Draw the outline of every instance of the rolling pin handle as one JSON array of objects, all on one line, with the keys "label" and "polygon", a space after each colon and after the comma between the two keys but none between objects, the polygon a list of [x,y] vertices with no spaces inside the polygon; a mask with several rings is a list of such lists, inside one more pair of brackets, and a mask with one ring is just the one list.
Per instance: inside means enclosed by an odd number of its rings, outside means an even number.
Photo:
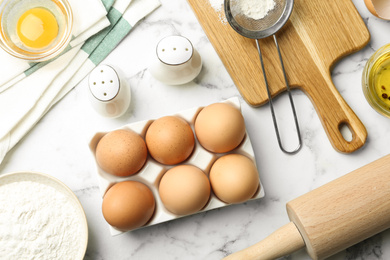
[{"label": "rolling pin handle", "polygon": [[227,256],[224,260],[269,260],[276,259],[283,256],[288,255],[305,247],[304,241],[299,231],[294,223],[290,222],[277,230],[265,239],[245,249]]}]

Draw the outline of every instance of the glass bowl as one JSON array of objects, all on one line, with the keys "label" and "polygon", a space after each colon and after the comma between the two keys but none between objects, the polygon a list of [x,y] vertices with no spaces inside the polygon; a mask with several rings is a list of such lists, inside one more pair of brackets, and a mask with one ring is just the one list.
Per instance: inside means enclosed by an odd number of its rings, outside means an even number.
[{"label": "glass bowl", "polygon": [[364,93],[366,99],[371,106],[373,108],[379,113],[384,116],[390,118],[390,44],[387,44],[379,49],[370,57],[365,66],[363,71],[362,80],[363,93]]},{"label": "glass bowl", "polygon": [[[27,1],[19,0],[5,0],[0,2],[0,45],[5,51],[14,56],[21,59],[38,62],[48,60],[60,54],[69,44],[71,37],[73,25],[73,16],[70,4],[67,0],[31,0]],[[42,47],[35,48],[27,45],[22,41],[18,34],[19,26],[18,22],[20,17],[33,8],[43,9],[50,12],[57,22],[58,28],[57,36],[48,44]]]}]

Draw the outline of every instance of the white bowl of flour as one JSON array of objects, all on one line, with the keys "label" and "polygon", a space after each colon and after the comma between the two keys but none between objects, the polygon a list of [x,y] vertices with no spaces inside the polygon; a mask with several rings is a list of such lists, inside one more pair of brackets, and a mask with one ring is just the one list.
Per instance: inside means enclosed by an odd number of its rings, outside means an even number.
[{"label": "white bowl of flour", "polygon": [[88,240],[88,230],[86,217],[83,209],[79,201],[72,191],[64,184],[58,180],[46,174],[31,172],[19,172],[15,173],[11,173],[0,176],[0,259],[38,259],[42,260],[47,259],[76,260],[83,259],[86,251]]}]

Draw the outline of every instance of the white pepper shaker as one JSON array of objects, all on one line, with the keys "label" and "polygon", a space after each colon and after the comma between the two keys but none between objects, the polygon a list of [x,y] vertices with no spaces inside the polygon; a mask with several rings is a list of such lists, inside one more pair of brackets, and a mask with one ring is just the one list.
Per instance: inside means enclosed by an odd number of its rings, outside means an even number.
[{"label": "white pepper shaker", "polygon": [[102,116],[115,118],[120,116],[124,114],[128,108],[130,104],[131,97],[131,93],[130,88],[126,81],[121,80],[120,76],[119,76],[117,71],[112,67],[108,65],[98,65],[89,75],[88,81],[89,89],[88,87],[89,98],[93,108]]},{"label": "white pepper shaker", "polygon": [[202,66],[201,58],[197,50],[193,46],[191,42],[186,38],[182,36],[175,36],[167,36],[158,42],[156,49],[156,54],[152,56],[151,64],[149,70],[153,77],[165,84],[172,85],[178,85],[188,83],[198,76],[201,70]]}]

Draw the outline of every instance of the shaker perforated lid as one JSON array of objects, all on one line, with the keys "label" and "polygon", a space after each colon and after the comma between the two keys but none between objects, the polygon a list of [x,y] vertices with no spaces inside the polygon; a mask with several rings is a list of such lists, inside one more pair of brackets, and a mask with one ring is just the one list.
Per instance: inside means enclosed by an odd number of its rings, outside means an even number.
[{"label": "shaker perforated lid", "polygon": [[191,43],[187,38],[180,36],[169,36],[164,38],[158,43],[157,48],[157,56],[160,60],[162,62],[169,65],[179,65],[184,63],[191,59],[193,52],[193,47]]},{"label": "shaker perforated lid", "polygon": [[120,81],[118,76],[115,70],[111,67],[107,65],[99,65],[90,73],[88,81],[89,87],[91,92],[96,99],[103,101],[109,101],[117,96],[120,88]]}]

